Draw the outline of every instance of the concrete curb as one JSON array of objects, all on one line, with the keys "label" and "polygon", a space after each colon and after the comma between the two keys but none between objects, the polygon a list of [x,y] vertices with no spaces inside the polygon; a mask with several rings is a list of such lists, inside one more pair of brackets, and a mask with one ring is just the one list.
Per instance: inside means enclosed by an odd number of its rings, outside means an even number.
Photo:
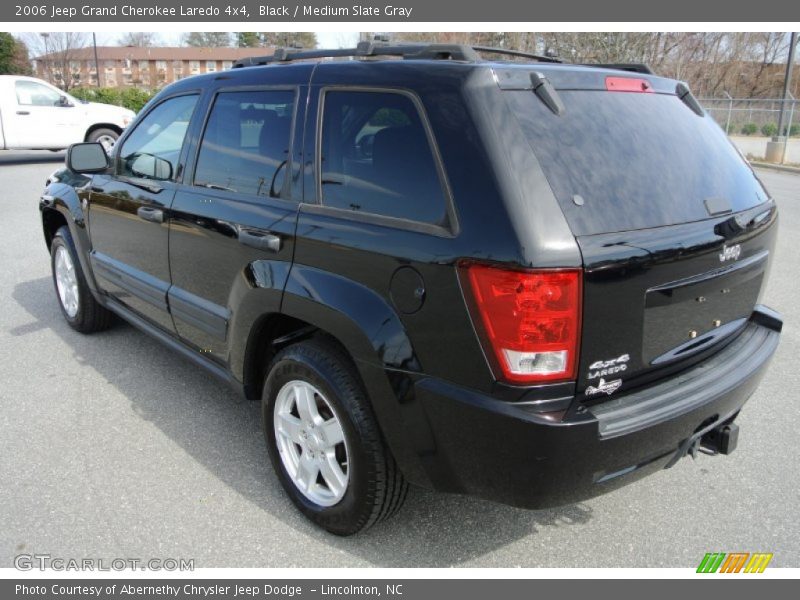
[{"label": "concrete curb", "polygon": [[773,170],[783,172],[795,174],[800,174],[800,167],[795,167],[771,163],[750,161],[750,164],[755,168],[761,168]]}]

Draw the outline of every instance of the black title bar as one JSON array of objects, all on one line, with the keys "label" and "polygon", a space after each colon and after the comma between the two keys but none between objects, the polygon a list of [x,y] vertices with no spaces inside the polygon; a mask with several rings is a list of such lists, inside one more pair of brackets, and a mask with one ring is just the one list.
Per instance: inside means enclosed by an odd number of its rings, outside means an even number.
[{"label": "black title bar", "polygon": [[472,22],[484,25],[488,22],[716,22],[800,22],[800,3],[783,0],[762,0],[758,2],[734,0],[722,3],[717,0],[672,0],[668,2],[643,2],[639,0],[582,0],[536,1],[504,0],[369,0],[285,1],[267,2],[263,0],[60,0],[53,1],[14,0],[0,4],[0,18],[5,22],[38,22],[63,23],[86,22],[232,22],[267,24],[271,22],[364,22]]}]

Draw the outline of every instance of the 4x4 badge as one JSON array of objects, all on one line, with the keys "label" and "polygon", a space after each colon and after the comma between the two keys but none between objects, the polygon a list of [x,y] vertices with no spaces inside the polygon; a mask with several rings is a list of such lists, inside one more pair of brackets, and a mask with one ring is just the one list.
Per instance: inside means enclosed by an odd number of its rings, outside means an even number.
[{"label": "4x4 badge", "polygon": [[585,393],[587,397],[602,393],[607,395],[611,395],[621,387],[622,383],[622,379],[618,379],[606,382],[602,377],[596,386],[590,386],[586,388]]},{"label": "4x4 badge", "polygon": [[630,360],[630,356],[626,353],[618,357],[608,360],[601,360],[593,362],[589,367],[588,379],[594,379],[618,373],[626,370],[628,361]]}]

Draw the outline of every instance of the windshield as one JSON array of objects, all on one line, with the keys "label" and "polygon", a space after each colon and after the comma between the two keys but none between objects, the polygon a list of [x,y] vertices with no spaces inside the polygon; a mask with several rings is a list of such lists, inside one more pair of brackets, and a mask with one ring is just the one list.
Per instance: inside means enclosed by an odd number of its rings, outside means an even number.
[{"label": "windshield", "polygon": [[767,201],[767,194],[753,173],[710,116],[699,117],[674,95],[596,91],[558,91],[566,109],[561,116],[554,115],[531,91],[506,91],[505,96],[542,167],[575,235],[582,235],[663,226],[710,218],[705,201],[710,200],[729,206],[734,213]]}]

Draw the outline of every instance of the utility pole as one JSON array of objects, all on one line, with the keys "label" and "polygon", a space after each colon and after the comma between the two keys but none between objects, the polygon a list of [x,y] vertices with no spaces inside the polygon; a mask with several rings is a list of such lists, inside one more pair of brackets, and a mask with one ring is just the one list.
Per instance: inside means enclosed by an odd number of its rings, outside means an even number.
[{"label": "utility pole", "polygon": [[797,43],[797,32],[790,33],[790,40],[786,66],[783,93],[781,101],[778,122],[778,129],[776,135],[767,144],[765,156],[766,161],[774,163],[783,162],[790,131],[783,133],[787,100],[790,90],[793,66]]},{"label": "utility pole", "polygon": [[51,84],[51,79],[49,66],[48,65],[49,55],[48,43],[49,33],[44,33],[44,32],[40,34],[44,41],[45,52],[43,64],[44,68],[43,70],[47,81]]},{"label": "utility pole", "polygon": [[781,106],[778,123],[778,136],[783,136],[783,126],[786,109],[786,103],[790,90],[795,50],[796,52],[797,38],[797,32],[792,32],[790,39],[789,50],[786,67]]},{"label": "utility pole", "polygon": [[93,43],[94,58],[96,73],[96,83],[98,88],[101,87],[100,77],[100,73],[98,55],[96,40],[96,35],[93,31],[92,35]]}]

